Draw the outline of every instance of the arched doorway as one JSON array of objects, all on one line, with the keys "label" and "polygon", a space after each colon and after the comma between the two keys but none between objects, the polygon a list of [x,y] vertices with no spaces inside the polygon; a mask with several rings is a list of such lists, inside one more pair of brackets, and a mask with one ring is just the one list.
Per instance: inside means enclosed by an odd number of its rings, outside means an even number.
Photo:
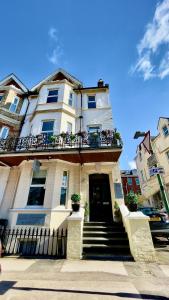
[{"label": "arched doorway", "polygon": [[90,175],[89,176],[89,205],[90,217],[90,221],[94,221],[111,222],[113,221],[112,211],[111,196],[110,190],[109,175],[107,174],[92,174]]}]

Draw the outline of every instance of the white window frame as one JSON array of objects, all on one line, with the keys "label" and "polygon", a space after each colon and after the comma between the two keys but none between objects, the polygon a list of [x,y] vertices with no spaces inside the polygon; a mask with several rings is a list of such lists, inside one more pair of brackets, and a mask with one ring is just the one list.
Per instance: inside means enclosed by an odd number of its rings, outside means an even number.
[{"label": "white window frame", "polygon": [[[9,133],[9,128],[7,126],[3,126],[1,129],[0,133],[0,137],[1,139],[5,139],[8,137]],[[7,130],[5,137],[3,138],[2,135],[4,129],[8,129]]]},{"label": "white window frame", "polygon": [[[73,129],[73,124],[71,122],[67,121],[67,131],[69,134],[72,133]],[[70,125],[71,129],[71,131],[68,130],[68,126]]]},{"label": "white window frame", "polygon": [[99,124],[91,124],[93,125],[89,125],[87,126],[88,132],[89,133],[97,132],[98,131],[92,131],[90,132],[90,129],[98,127],[99,128],[98,132],[100,132],[101,132],[102,128],[103,127]]},{"label": "white window frame", "polygon": [[[16,97],[12,100],[14,101],[10,104],[9,111],[12,113],[16,113],[17,107],[18,107],[19,99],[20,98]],[[12,106],[14,106],[15,105],[15,110],[13,111],[11,111]],[[15,104],[14,105],[15,100],[17,100],[17,104]]]},{"label": "white window frame", "polygon": [[[94,94],[89,94],[87,95],[88,101],[88,109],[91,109],[92,109],[92,107],[90,108],[89,107],[89,103],[95,103],[96,104],[96,95]],[[89,97],[95,97],[95,100],[93,101],[89,101]],[[94,109],[98,107],[97,106],[98,105],[94,105],[96,106],[95,108],[93,108]]]},{"label": "white window frame", "polygon": [[[41,127],[41,132],[42,134],[47,133],[47,134],[54,133],[54,130],[55,120],[49,119],[51,120],[43,120],[41,121],[42,123]],[[46,122],[53,122],[53,130],[51,131],[52,130],[47,131],[43,131],[42,128],[43,130],[43,123],[45,123]]]},{"label": "white window frame", "polygon": [[[31,182],[29,187],[29,191],[30,193],[30,188],[33,187],[44,187],[42,188],[46,189],[46,180],[45,183],[43,184],[32,184],[33,174],[35,172],[32,172]],[[44,202],[43,205],[33,205],[27,204],[26,207],[29,208],[29,207],[32,208],[42,208],[44,206]],[[40,171],[45,171],[46,173],[46,178],[47,180],[47,169],[40,169]],[[29,197],[29,192],[28,194],[28,199]],[[45,193],[44,195],[44,200],[45,198]],[[28,204],[28,200],[27,198],[27,202]]]},{"label": "white window frame", "polygon": [[[63,170],[62,177],[62,181],[60,191],[60,203],[58,203],[62,206],[66,206],[67,202],[68,195],[69,181],[69,171],[67,170]],[[66,189],[66,195],[65,204],[61,204],[61,192],[62,188]],[[63,180],[64,176],[64,172],[68,173],[67,174],[67,178],[66,185]]]},{"label": "white window frame", "polygon": [[[46,102],[47,104],[56,103],[58,102],[59,94],[59,89],[58,88],[54,88],[52,89],[48,89],[48,93]],[[58,101],[48,102],[48,98],[56,97],[56,95],[49,95],[50,90],[51,91],[57,91],[57,100]]]},{"label": "white window frame", "polygon": [[[73,93],[71,92],[70,91],[69,96],[68,102],[69,106],[73,107],[74,106],[73,103]],[[72,95],[72,96],[71,97],[71,95]]]}]

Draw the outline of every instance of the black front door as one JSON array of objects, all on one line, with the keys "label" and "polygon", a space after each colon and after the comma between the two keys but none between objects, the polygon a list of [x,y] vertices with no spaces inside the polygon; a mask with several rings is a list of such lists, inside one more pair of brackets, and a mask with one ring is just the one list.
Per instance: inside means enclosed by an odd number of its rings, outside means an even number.
[{"label": "black front door", "polygon": [[89,176],[89,201],[90,217],[90,221],[96,221],[111,222],[112,220],[112,213],[111,196],[110,191],[109,176],[106,174],[93,174]]}]

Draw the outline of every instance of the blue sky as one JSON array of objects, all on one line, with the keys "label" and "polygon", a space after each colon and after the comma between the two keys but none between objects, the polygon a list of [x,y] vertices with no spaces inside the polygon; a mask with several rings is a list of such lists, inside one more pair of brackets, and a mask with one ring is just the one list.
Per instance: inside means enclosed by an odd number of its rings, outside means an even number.
[{"label": "blue sky", "polygon": [[124,143],[124,150],[121,159],[121,168],[129,168],[134,157],[138,141],[133,140],[133,135],[136,130],[146,131],[150,129],[153,136],[157,133],[156,129],[159,116],[169,116],[169,107],[168,103],[169,95],[169,28],[168,24],[169,16],[169,0],[160,1],[152,0],[80,0],[47,0],[32,0],[26,1],[17,0],[13,1],[1,1],[1,36],[0,59],[0,79],[13,71],[29,88],[59,67],[63,68],[81,80],[86,85],[94,86],[99,78],[103,78],[105,82],[110,84],[110,90],[114,121],[115,125],[121,133]]}]

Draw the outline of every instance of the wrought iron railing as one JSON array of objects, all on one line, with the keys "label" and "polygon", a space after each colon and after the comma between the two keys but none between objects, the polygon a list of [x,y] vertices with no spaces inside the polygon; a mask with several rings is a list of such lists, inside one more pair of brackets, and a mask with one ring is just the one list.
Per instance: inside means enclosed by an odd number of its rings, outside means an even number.
[{"label": "wrought iron railing", "polygon": [[117,132],[108,130],[106,131],[89,133],[85,132],[77,133],[78,134],[61,133],[60,135],[42,134],[35,136],[29,135],[31,136],[17,138],[15,137],[10,137],[6,139],[0,139],[0,153],[7,152],[11,152],[34,151],[57,150],[64,150],[73,148],[75,149],[84,148],[82,149],[89,148],[122,148],[122,143],[121,138],[117,137]]},{"label": "wrought iron railing", "polygon": [[2,248],[2,256],[11,255],[34,256],[45,256],[49,257],[49,256],[57,258],[66,258],[67,240],[67,229],[63,229],[52,230],[48,228],[31,227],[21,228],[15,227],[17,228],[0,228],[0,237]]}]

